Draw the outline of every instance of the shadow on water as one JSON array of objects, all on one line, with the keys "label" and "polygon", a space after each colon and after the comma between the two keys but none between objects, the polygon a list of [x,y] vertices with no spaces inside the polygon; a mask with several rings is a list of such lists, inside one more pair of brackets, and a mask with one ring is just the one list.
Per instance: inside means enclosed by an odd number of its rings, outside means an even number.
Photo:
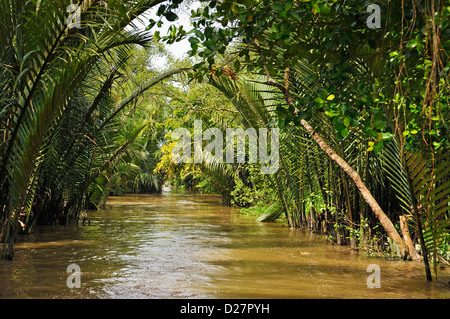
[{"label": "shadow on water", "polygon": [[[167,191],[159,195],[129,195],[109,198],[106,210],[89,212],[91,226],[53,226],[39,227],[34,234],[19,238],[14,259],[10,262],[2,261],[0,267],[0,298],[450,298],[450,269],[440,270],[438,281],[426,282],[421,262],[393,262],[372,258],[367,258],[345,247],[327,245],[320,237],[284,227],[278,223],[257,223],[255,217],[243,215],[234,209],[222,206],[220,196]],[[371,264],[378,264],[381,270],[381,288],[368,289],[366,268]],[[80,266],[81,272],[81,288],[68,289],[66,282],[68,277],[67,266],[74,263]]]}]

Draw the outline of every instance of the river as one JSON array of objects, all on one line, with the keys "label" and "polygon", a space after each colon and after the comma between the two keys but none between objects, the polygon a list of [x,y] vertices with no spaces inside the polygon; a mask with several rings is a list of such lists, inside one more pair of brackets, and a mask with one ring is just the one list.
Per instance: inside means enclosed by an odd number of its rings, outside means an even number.
[{"label": "river", "polygon": [[[377,258],[369,258],[346,247],[326,244],[320,236],[307,234],[285,227],[279,223],[258,223],[255,217],[242,214],[236,209],[222,206],[220,196],[166,191],[159,195],[129,195],[109,198],[105,210],[87,212],[92,222],[88,226],[39,226],[32,235],[18,237],[13,261],[0,261],[0,298],[103,298],[357,298],[450,298],[450,268],[440,269],[438,281],[426,282],[422,262],[387,261]],[[81,287],[69,289],[67,285],[67,267],[71,264],[79,265]],[[380,267],[380,288],[368,288],[367,281],[368,276],[367,267],[373,263]]]}]

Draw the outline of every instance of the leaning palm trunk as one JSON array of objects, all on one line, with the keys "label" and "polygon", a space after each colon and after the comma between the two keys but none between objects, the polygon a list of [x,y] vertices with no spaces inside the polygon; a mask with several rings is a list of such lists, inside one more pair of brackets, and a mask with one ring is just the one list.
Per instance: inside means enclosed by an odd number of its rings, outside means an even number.
[{"label": "leaning palm trunk", "polygon": [[[364,184],[359,174],[343,159],[338,155],[312,127],[306,120],[302,119],[300,123],[324,152],[352,179],[363,197],[388,235],[399,247],[402,257],[406,259],[406,246],[398,232],[391,221],[381,208],[366,186]],[[255,38],[254,43],[257,52],[261,57],[265,74],[267,78],[267,84],[278,88],[282,94],[286,103],[295,110],[296,114],[299,112],[290,94],[290,74],[291,70],[288,66],[284,71],[283,83],[281,83],[272,77],[265,63],[265,58],[258,42]]]},{"label": "leaning palm trunk", "polygon": [[305,129],[319,146],[338,166],[342,168],[353,181],[363,197],[372,210],[382,226],[392,240],[397,243],[404,259],[406,256],[406,247],[398,232],[391,221],[381,208],[378,203],[364,184],[359,174],[328,145],[325,141],[311,126],[306,120],[302,119],[300,122]]},{"label": "leaning palm trunk", "polygon": [[[323,151],[337,164],[344,170],[355,183],[355,184],[381,224],[390,238],[397,244],[404,259],[406,256],[406,247],[402,239],[389,218],[383,211],[377,202],[363,182],[359,174],[343,159],[339,156],[311,126],[306,120],[301,120],[301,124]],[[271,120],[263,106],[258,104],[259,107],[254,107],[252,111],[251,106],[246,106],[249,102],[261,101],[265,98],[260,97],[247,100],[245,90],[240,91],[229,81],[219,84],[219,81],[212,81],[214,85],[232,99],[232,101],[248,122],[255,126],[263,125],[260,123],[266,123]],[[291,98],[289,93],[287,84],[281,85],[273,79],[267,71],[266,77],[267,79],[266,84],[280,89],[286,102],[295,108],[295,104]],[[283,204],[289,226],[291,226],[292,222],[287,210],[286,204],[284,202],[284,195],[280,193],[279,197],[282,204]],[[281,186],[278,183],[276,189],[279,190]],[[246,113],[250,113],[254,115],[246,116]],[[233,94],[237,90],[240,94]],[[282,159],[279,164],[283,165]],[[285,79],[289,79],[286,75]]]}]

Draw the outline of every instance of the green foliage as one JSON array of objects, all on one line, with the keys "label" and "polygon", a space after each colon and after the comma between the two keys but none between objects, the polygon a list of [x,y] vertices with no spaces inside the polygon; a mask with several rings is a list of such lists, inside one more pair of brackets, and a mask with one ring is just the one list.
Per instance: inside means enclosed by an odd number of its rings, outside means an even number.
[{"label": "green foliage", "polygon": [[[382,158],[383,168],[388,175],[390,181],[405,213],[413,216],[417,229],[423,228],[423,237],[421,241],[424,252],[429,254],[433,262],[436,266],[439,252],[442,256],[442,249],[449,240],[450,218],[448,210],[449,201],[449,168],[447,159],[440,156],[434,158],[428,161],[418,152],[412,153],[405,150],[402,152],[396,143],[392,143],[384,150]],[[437,276],[437,271],[435,268],[435,273]]]},{"label": "green foliage", "polygon": [[[411,150],[423,142],[433,145],[435,150],[448,149],[449,143],[446,137],[447,125],[443,119],[448,113],[449,64],[447,52],[449,47],[447,22],[449,13],[448,7],[437,4],[401,4],[397,1],[388,7],[381,3],[381,29],[369,29],[365,21],[369,14],[365,9],[370,2],[346,1],[345,5],[329,1],[289,1],[282,4],[272,1],[228,1],[218,2],[204,0],[207,5],[192,13],[194,29],[188,33],[192,49],[189,54],[202,58],[194,67],[198,71],[192,77],[201,81],[203,76],[234,41],[239,40],[242,44],[233,54],[233,67],[236,72],[245,67],[252,72],[276,77],[283,74],[286,68],[295,66],[304,59],[314,66],[313,71],[304,80],[309,88],[314,88],[312,94],[293,92],[299,94],[295,113],[290,109],[280,113],[280,126],[300,118],[310,119],[313,111],[325,112],[331,119],[339,138],[344,138],[352,130],[359,127],[365,132],[369,150],[379,153],[385,143],[394,137],[396,122],[388,120],[394,115],[403,120],[408,126],[400,128]],[[441,36],[443,45],[438,48],[432,41],[432,35]],[[433,47],[439,62],[426,50],[429,46]],[[408,111],[402,114],[396,110],[404,108]],[[407,74],[400,71],[404,68],[408,70]],[[419,126],[426,121],[429,125]]]},{"label": "green foliage", "polygon": [[244,164],[239,171],[240,175],[235,177],[233,192],[230,193],[231,197],[231,205],[238,207],[249,207],[263,203],[267,203],[270,199],[270,188],[265,177],[260,174],[260,168],[254,164]]},{"label": "green foliage", "polygon": [[[402,194],[397,202],[389,205],[384,196],[401,191],[405,180],[393,173],[396,168],[407,165],[406,169],[418,169],[412,163],[406,164],[400,163],[405,150],[416,156],[424,156],[429,161],[448,153],[448,103],[449,93],[448,27],[449,7],[440,2],[400,3],[381,4],[381,29],[369,29],[366,23],[368,2],[347,0],[344,4],[332,1],[287,1],[283,3],[267,1],[202,1],[209,4],[193,13],[194,29],[190,33],[191,55],[202,58],[194,67],[198,71],[189,77],[201,81],[212,70],[217,77],[229,70],[252,73],[255,81],[278,89],[256,100],[276,101],[273,108],[259,107],[252,110],[241,106],[248,91],[236,91],[235,84],[220,83],[220,89],[229,91],[228,96],[252,125],[262,125],[259,120],[260,110],[264,108],[272,112],[271,122],[288,134],[305,119],[314,124],[318,133],[348,162],[356,167],[369,187],[376,192],[375,196],[392,219],[397,218],[395,210],[406,202]],[[288,138],[281,143],[284,150],[282,170],[273,182],[285,209],[294,223],[303,223],[312,216],[306,215],[305,208],[317,210],[320,206],[308,204],[303,208],[298,202],[311,203],[316,202],[314,187],[327,188],[329,193],[322,192],[322,208],[327,216],[334,206],[349,219],[354,218],[356,208],[364,210],[346,180],[332,164],[313,170],[304,148],[314,149],[310,143],[294,142]],[[416,195],[430,207],[436,207],[435,214],[431,213],[433,223],[424,222],[436,231],[425,232],[429,241],[440,242],[439,235],[447,231],[448,194],[439,189],[435,190],[418,183],[420,191],[429,193]],[[391,144],[401,144],[402,152],[400,159],[390,158],[391,172],[388,179],[382,173],[388,162],[379,162],[377,156],[387,154]],[[223,62],[219,58],[231,43],[240,42]],[[252,96],[271,89],[254,86]],[[340,236],[342,220],[338,219],[335,239]],[[304,177],[320,171],[324,173],[309,181]],[[319,159],[318,153],[314,153],[314,161],[327,162],[326,158]],[[442,158],[442,167],[448,167],[448,160]],[[417,176],[434,176],[421,171]],[[305,138],[299,129],[296,138]],[[432,205],[435,198],[440,205]]]},{"label": "green foliage", "polygon": [[230,194],[232,199],[231,198],[231,203],[233,206],[242,207],[247,207],[251,206],[256,203],[255,202],[255,195],[253,190],[251,187],[244,185],[244,184],[241,179],[237,178],[236,180],[235,178],[235,186],[233,190],[232,190]]},{"label": "green foliage", "polygon": [[[53,1],[14,1],[2,0],[0,4],[0,15],[3,21],[0,31],[5,41],[0,46],[1,67],[0,72],[0,83],[2,90],[0,101],[0,129],[2,136],[2,143],[0,147],[0,178],[1,182],[0,199],[0,240],[4,243],[2,257],[11,258],[15,236],[19,231],[30,232],[36,224],[63,224],[78,217],[80,210],[98,203],[116,163],[148,126],[148,121],[142,121],[134,127],[119,132],[118,128],[129,113],[123,113],[146,90],[182,69],[167,71],[148,80],[141,85],[132,87],[129,97],[122,95],[124,91],[115,85],[125,79],[126,67],[133,45],[146,46],[152,38],[149,33],[129,31],[124,27],[132,24],[134,19],[161,1],[127,1],[110,3],[107,8],[99,2],[87,2],[81,5],[81,28],[68,29],[66,8],[71,2],[61,0],[56,7]],[[118,165],[117,170],[124,169]]]},{"label": "green foliage", "polygon": [[269,206],[266,206],[268,205],[258,203],[256,205],[246,208],[245,207],[240,209],[240,213],[241,212],[248,215],[259,216],[263,214]]},{"label": "green foliage", "polygon": [[271,222],[278,218],[283,211],[284,208],[280,202],[277,201],[265,209],[261,215],[256,221]]},{"label": "green foliage", "polygon": [[[335,242],[356,241],[369,255],[380,253],[379,248],[389,244],[377,221],[369,213],[369,208],[351,180],[305,131],[302,121],[307,120],[333,151],[357,172],[388,218],[395,222],[401,214],[411,216],[417,231],[412,240],[423,238],[425,255],[436,265],[439,258],[447,255],[449,222],[448,138],[449,92],[450,9],[446,3],[432,1],[379,3],[382,12],[380,29],[369,29],[366,23],[368,1],[347,0],[341,1],[202,0],[202,8],[191,12],[194,29],[188,31],[171,24],[167,34],[126,31],[133,19],[150,8],[159,6],[146,31],[177,20],[181,0],[157,1],[109,1],[107,7],[92,1],[82,9],[82,28],[67,30],[65,0],[55,7],[52,1],[2,1],[0,5],[2,43],[0,47],[0,121],[1,239],[12,248],[14,237],[22,223],[29,232],[36,223],[51,224],[77,217],[81,209],[101,206],[108,195],[129,192],[159,192],[164,181],[193,190],[222,194],[226,204],[244,208],[243,212],[256,213],[270,220],[283,214],[288,225],[322,233]],[[231,128],[270,128],[276,126],[280,129],[280,170],[266,177],[259,174],[259,164],[226,164],[203,155],[203,163],[174,164],[170,153],[176,143],[168,140],[171,131],[180,127],[192,129],[194,119],[202,120],[204,127]],[[194,71],[182,76],[191,66],[190,60],[178,61],[169,56],[170,69],[156,73],[150,60],[165,51],[163,42],[170,44],[188,37]],[[141,50],[133,45],[148,46],[152,40],[163,40],[150,49]],[[164,87],[157,85],[170,77],[178,83],[165,81]]]}]

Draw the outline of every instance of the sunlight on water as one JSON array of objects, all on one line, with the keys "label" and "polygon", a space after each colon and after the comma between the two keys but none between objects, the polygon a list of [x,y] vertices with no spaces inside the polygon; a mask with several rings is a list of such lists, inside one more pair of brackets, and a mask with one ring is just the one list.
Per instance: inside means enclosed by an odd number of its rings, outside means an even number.
[{"label": "sunlight on water", "polygon": [[[34,234],[18,239],[15,256],[12,262],[2,261],[0,267],[0,298],[450,298],[450,268],[440,270],[438,281],[430,283],[425,280],[422,262],[387,261],[374,258],[367,258],[346,247],[327,245],[319,236],[306,234],[284,227],[279,223],[257,223],[255,217],[240,214],[237,210],[222,206],[218,196],[167,192],[160,195],[134,195],[110,198],[106,210],[89,212],[91,226],[55,226],[39,227]],[[376,263],[381,268],[381,288],[368,289],[366,266]],[[67,289],[67,266],[74,263],[81,267],[81,288]]]}]

